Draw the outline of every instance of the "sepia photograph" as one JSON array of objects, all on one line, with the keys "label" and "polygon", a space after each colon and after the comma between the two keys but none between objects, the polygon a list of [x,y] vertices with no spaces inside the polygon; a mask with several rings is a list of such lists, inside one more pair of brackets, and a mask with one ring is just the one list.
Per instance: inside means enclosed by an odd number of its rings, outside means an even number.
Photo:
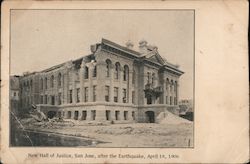
[{"label": "sepia photograph", "polygon": [[192,148],[194,140],[194,43],[194,10],[27,10],[17,10],[13,9],[10,13],[10,81],[10,147],[39,146],[47,147],[54,146],[61,147],[141,147]]}]

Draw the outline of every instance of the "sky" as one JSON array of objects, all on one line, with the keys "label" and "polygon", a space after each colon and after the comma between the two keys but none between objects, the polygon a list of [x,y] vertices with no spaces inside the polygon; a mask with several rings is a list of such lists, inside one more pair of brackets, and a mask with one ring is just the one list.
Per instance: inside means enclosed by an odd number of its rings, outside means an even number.
[{"label": "sky", "polygon": [[156,45],[161,56],[167,59],[167,61],[173,64],[178,64],[180,69],[185,72],[180,78],[180,87],[179,91],[180,99],[193,99],[194,47],[194,12],[190,10],[11,10],[11,52],[10,56],[11,62],[11,75],[22,75],[22,73],[27,71],[31,72],[35,71],[39,71],[67,61],[76,59],[91,53],[90,49],[90,45],[100,43],[102,38],[108,39],[121,45],[125,45],[128,40],[132,41],[136,50],[140,40],[145,39],[150,45]]}]

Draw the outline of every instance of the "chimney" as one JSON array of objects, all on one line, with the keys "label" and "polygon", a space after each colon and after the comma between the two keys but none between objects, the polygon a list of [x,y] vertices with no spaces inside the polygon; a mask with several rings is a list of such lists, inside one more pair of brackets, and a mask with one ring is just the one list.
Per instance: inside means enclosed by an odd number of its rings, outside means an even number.
[{"label": "chimney", "polygon": [[129,40],[126,42],[126,47],[130,49],[133,49],[134,44]]},{"label": "chimney", "polygon": [[141,40],[139,43],[139,49],[140,53],[145,54],[147,53],[147,41],[145,40]]}]

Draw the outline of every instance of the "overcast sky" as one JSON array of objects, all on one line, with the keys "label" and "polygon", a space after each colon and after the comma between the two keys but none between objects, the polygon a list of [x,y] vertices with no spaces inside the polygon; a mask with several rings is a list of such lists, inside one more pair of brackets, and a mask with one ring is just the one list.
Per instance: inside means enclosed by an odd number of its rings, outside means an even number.
[{"label": "overcast sky", "polygon": [[64,10],[12,10],[11,15],[11,75],[20,75],[26,71],[39,71],[63,62],[76,59],[83,56],[90,54],[90,45],[100,42],[102,37],[125,46],[126,41],[131,40],[137,48],[138,42],[142,39],[147,40],[149,44],[156,45],[161,56],[165,57],[171,63],[180,65],[180,69],[186,73],[180,77],[180,99],[189,98],[193,98],[193,58],[194,54],[193,49],[194,45],[194,13],[190,10],[161,10],[159,11],[151,10]]}]

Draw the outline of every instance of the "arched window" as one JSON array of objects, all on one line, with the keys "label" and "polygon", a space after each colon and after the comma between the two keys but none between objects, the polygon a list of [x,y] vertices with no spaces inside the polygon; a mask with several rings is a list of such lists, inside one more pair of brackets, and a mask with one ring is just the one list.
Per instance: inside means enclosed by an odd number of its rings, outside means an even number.
[{"label": "arched window", "polygon": [[40,89],[43,90],[43,79],[40,79]]},{"label": "arched window", "polygon": [[48,87],[47,83],[48,84],[47,76],[45,79],[44,85],[45,83],[45,89],[49,88]]},{"label": "arched window", "polygon": [[119,79],[119,76],[120,72],[119,74],[120,70],[120,63],[118,61],[115,65],[115,79]]},{"label": "arched window", "polygon": [[135,84],[135,78],[136,74],[134,69],[133,71],[132,78],[132,84]]},{"label": "arched window", "polygon": [[54,76],[52,75],[50,79],[50,87],[53,88],[54,86]]},{"label": "arched window", "polygon": [[108,58],[106,61],[106,77],[110,77],[110,73],[111,65],[112,64],[110,60]]},{"label": "arched window", "polygon": [[97,75],[97,66],[95,64],[93,71],[93,77],[96,77]]},{"label": "arched window", "polygon": [[166,89],[168,92],[169,84],[169,79],[167,77],[166,84]]},{"label": "arched window", "polygon": [[58,75],[58,87],[61,87],[62,85],[62,76],[60,72]]},{"label": "arched window", "polygon": [[129,72],[129,69],[127,65],[124,66],[123,75],[123,80],[126,81],[127,81]]},{"label": "arched window", "polygon": [[177,81],[175,81],[174,84],[174,90],[176,93],[177,89]]},{"label": "arched window", "polygon": [[170,89],[171,93],[173,90],[174,84],[173,80],[171,80]]},{"label": "arched window", "polygon": [[88,79],[89,75],[89,69],[86,65],[85,68],[84,75],[84,79]]}]

